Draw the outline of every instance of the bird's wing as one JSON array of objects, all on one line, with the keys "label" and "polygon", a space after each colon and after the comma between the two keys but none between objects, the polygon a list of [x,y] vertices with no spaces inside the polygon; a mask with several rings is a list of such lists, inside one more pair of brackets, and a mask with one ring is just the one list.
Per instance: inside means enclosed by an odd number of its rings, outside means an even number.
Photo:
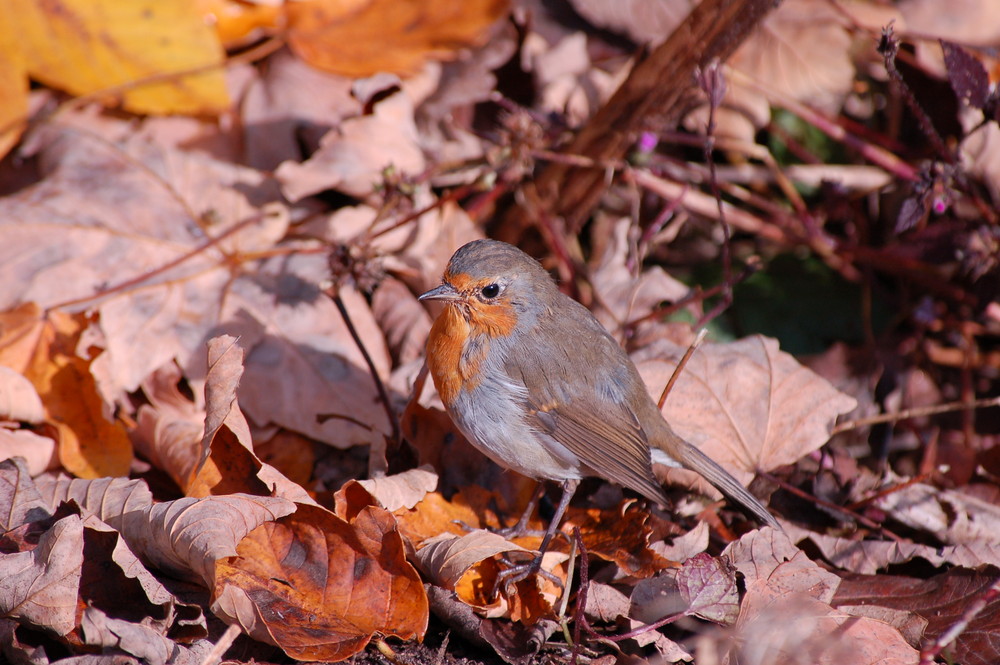
[{"label": "bird's wing", "polygon": [[[598,362],[591,366],[579,358],[566,355],[564,348],[541,348],[518,351],[523,354],[516,363],[508,363],[508,374],[517,374],[527,389],[526,405],[528,425],[548,435],[566,447],[597,475],[638,492],[652,500],[664,505],[666,498],[653,473],[646,435],[636,415],[627,405],[625,395],[629,372],[634,370],[616,342],[600,328],[600,335],[585,355],[603,357],[610,362]],[[531,367],[531,372],[519,372],[518,367]],[[601,373],[601,367],[613,370]]]}]

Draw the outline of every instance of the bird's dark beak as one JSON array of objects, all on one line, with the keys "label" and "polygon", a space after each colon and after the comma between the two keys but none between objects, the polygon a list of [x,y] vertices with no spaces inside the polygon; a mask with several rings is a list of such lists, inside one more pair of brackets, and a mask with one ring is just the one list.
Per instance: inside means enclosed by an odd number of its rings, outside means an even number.
[{"label": "bird's dark beak", "polygon": [[452,302],[460,300],[460,294],[454,287],[447,283],[441,285],[424,293],[418,297],[418,300],[442,300],[448,302]]}]

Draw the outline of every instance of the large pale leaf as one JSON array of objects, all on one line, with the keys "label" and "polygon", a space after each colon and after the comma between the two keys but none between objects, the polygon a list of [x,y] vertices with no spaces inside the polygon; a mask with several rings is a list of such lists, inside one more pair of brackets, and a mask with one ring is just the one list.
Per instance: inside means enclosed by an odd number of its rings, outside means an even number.
[{"label": "large pale leaf", "polygon": [[[826,443],[836,418],[854,408],[856,401],[798,362],[790,355],[780,351],[776,340],[755,336],[730,344],[708,344],[701,346],[689,361],[665,403],[664,416],[677,432],[727,468],[739,479],[749,481],[757,470],[768,471],[796,461]],[[657,359],[641,362],[638,367],[652,393],[658,397],[676,365],[676,360]],[[669,345],[657,350],[675,359],[683,355],[683,349]]]}]

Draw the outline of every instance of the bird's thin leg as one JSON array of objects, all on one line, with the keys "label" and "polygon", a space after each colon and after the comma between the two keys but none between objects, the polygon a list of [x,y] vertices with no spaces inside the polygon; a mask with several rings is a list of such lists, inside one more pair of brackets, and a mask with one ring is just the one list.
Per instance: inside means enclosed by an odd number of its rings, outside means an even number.
[{"label": "bird's thin leg", "polygon": [[563,481],[562,486],[562,496],[538,549],[538,553],[533,560],[527,563],[515,565],[500,572],[494,589],[494,596],[501,585],[509,596],[513,586],[535,574],[540,574],[562,586],[561,582],[551,574],[541,569],[542,559],[562,521],[564,515],[580,481],[574,479]]},{"label": "bird's thin leg", "polygon": [[539,533],[528,529],[528,524],[537,507],[539,502],[545,491],[545,482],[539,482],[532,496],[517,523],[512,526],[499,529],[494,532],[508,539]]}]

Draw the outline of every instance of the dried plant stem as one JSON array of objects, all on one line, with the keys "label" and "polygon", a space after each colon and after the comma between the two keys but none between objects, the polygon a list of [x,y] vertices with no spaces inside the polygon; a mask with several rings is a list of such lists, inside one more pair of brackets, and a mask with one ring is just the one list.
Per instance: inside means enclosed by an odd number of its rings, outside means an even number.
[{"label": "dried plant stem", "polygon": [[703,328],[698,333],[675,368],[670,378],[664,388],[659,399],[658,404],[659,409],[662,410],[668,396],[673,387],[690,358],[707,336],[708,330]]},{"label": "dried plant stem", "polygon": [[[352,338],[362,355],[368,367],[391,426],[391,441],[400,442],[400,427],[398,418],[392,406],[388,392],[364,343],[361,339],[336,286],[326,293],[332,299],[340,314]],[[384,476],[388,469],[384,441],[377,450],[374,443],[369,458],[369,477],[375,477]]]},{"label": "dried plant stem", "polygon": [[846,506],[846,509],[853,512],[859,510],[884,497],[900,491],[915,484],[921,483],[929,479],[930,474],[921,474],[901,483],[895,484],[868,497],[863,500],[852,503]]},{"label": "dried plant stem", "polygon": [[812,495],[785,481],[772,474],[758,470],[758,474],[777,484],[783,489],[794,495],[835,512],[842,514],[854,520],[868,528],[881,533],[897,542],[903,542],[903,538],[890,531],[883,526],[861,515],[847,507],[841,506]]},{"label": "dried plant stem", "polygon": [[909,409],[900,412],[883,414],[844,422],[834,426],[830,436],[862,427],[878,424],[896,422],[909,419],[951,412],[1000,406],[1000,396],[992,398],[987,398],[971,401],[952,402],[939,405]]},{"label": "dried plant stem", "polygon": [[198,246],[173,260],[159,267],[109,287],[100,290],[93,294],[61,302],[48,307],[48,310],[61,309],[100,300],[115,294],[149,286],[159,286],[160,284],[148,285],[144,283],[174,268],[216,245],[226,238],[254,223],[259,222],[265,217],[266,213],[258,213],[242,220]]},{"label": "dried plant stem", "polygon": [[225,631],[200,661],[200,665],[215,665],[221,661],[223,656],[236,639],[243,631],[237,624],[230,624]]}]

